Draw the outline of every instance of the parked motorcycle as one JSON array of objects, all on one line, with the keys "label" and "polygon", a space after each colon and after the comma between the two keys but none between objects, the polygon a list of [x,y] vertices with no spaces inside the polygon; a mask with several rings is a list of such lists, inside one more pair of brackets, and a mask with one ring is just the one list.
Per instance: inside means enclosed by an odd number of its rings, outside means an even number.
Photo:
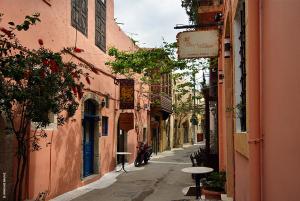
[{"label": "parked motorcycle", "polygon": [[134,162],[135,167],[139,167],[143,162],[144,160],[144,164],[147,164],[150,159],[150,158],[152,154],[152,147],[142,142],[139,142],[137,148],[138,150],[136,158]]}]

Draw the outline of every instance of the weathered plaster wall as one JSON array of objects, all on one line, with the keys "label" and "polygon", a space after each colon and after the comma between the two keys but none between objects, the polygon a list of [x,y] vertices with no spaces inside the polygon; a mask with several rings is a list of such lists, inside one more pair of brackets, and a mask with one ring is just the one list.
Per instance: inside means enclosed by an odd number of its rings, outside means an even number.
[{"label": "weathered plaster wall", "polygon": [[249,182],[250,184],[249,175],[250,177],[249,170],[248,159],[246,158],[242,155],[237,152],[235,154],[235,167],[236,165],[235,174],[235,200],[238,201],[251,201],[249,197]]},{"label": "weathered plaster wall", "polygon": [[[54,50],[59,50],[65,47],[72,47],[77,46],[85,51],[77,55],[95,66],[109,73],[109,68],[103,64],[110,58],[95,45],[95,0],[88,0],[88,35],[86,36],[75,30],[71,25],[71,1],[51,1],[51,6],[40,0],[27,0],[29,1],[17,0],[13,1],[7,0],[1,2],[1,11],[5,14],[1,23],[1,27],[9,21],[13,21],[20,24],[25,16],[38,12],[42,15],[40,18],[42,22],[37,25],[30,28],[26,33],[18,34],[19,39],[27,46],[33,48],[39,48],[37,40],[42,39],[46,48],[50,48]],[[62,127],[50,131],[47,140],[41,140],[42,150],[32,153],[30,157],[29,184],[28,186],[29,198],[33,198],[40,192],[45,191],[49,191],[51,198],[85,184],[90,181],[84,181],[81,179],[82,153],[82,136],[81,109],[80,106],[72,120]],[[98,178],[109,171],[113,170],[115,166],[116,136],[116,131],[115,122],[117,122],[116,110],[119,104],[111,99],[109,108],[102,108],[101,114],[109,117],[109,129],[108,136],[99,138],[100,162],[100,169]],[[123,32],[115,22],[113,13],[114,5],[114,1],[107,1],[107,50],[111,45],[123,50],[135,50],[136,48],[132,42]],[[119,88],[114,83],[112,78],[102,74],[98,75],[93,75],[94,79],[91,82],[90,88],[109,95],[113,98],[118,98]],[[137,136],[135,131],[130,131],[128,139],[128,149],[134,153],[135,149]],[[143,124],[147,125],[147,111],[141,110]],[[66,59],[79,62],[76,58],[66,55]],[[46,146],[47,142],[52,142],[51,146]],[[132,161],[134,156],[129,159]],[[103,97],[98,97],[102,100]]]},{"label": "weathered plaster wall", "polygon": [[263,153],[263,201],[278,201],[282,200],[299,201],[300,172],[299,174],[300,164],[299,155],[300,129],[299,118],[300,104],[300,81],[299,77],[300,73],[299,65],[300,51],[299,43],[300,27],[299,14],[300,2],[292,0],[280,1],[266,0],[262,2],[262,86],[262,116],[264,140]]}]

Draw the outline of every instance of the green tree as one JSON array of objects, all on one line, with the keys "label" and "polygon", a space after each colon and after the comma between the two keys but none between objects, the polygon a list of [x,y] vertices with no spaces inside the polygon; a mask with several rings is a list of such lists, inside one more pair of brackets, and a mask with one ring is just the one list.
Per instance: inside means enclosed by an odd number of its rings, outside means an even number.
[{"label": "green tree", "polygon": [[176,43],[169,44],[164,42],[163,46],[159,48],[141,48],[134,52],[121,51],[113,47],[109,49],[108,54],[114,58],[114,60],[106,62],[106,65],[110,66],[114,74],[119,74],[129,76],[129,77],[138,74],[142,75],[141,80],[143,83],[150,84],[157,83],[161,76],[161,74],[170,73],[178,69],[186,69],[186,62],[183,60],[178,60],[176,57]]},{"label": "green tree", "polygon": [[[25,169],[27,164],[30,151],[40,150],[39,139],[48,137],[44,129],[50,122],[48,114],[50,112],[58,115],[58,124],[61,125],[68,121],[68,118],[74,115],[79,105],[78,101],[81,97],[83,93],[84,85],[81,80],[85,78],[89,84],[89,70],[95,71],[95,69],[84,69],[88,66],[78,65],[69,61],[65,62],[63,58],[66,49],[59,52],[54,52],[49,49],[45,48],[42,39],[36,39],[40,46],[37,50],[26,48],[17,38],[15,32],[27,31],[30,27],[40,21],[38,13],[31,16],[26,16],[23,23],[17,25],[13,22],[8,23],[7,28],[1,26],[0,30],[0,111],[7,119],[11,126],[11,131],[14,135],[17,143],[17,165],[16,180],[14,188],[14,200],[22,200],[25,173]],[[80,52],[80,48],[68,48],[68,51]],[[32,132],[27,131],[32,130],[31,125],[32,120],[37,121]]]}]

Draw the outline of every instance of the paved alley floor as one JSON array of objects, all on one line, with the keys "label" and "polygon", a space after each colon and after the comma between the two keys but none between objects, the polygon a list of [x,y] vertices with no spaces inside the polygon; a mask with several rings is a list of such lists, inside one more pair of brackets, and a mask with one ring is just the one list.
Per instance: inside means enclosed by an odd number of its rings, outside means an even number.
[{"label": "paved alley floor", "polygon": [[[157,156],[154,155],[147,165],[137,168],[132,166],[127,166],[128,173],[123,172],[121,173],[111,173],[110,178],[103,182],[92,184],[94,187],[91,186],[80,191],[73,191],[79,193],[74,199],[64,199],[63,196],[59,199],[52,199],[59,201],[65,200],[82,201],[178,201],[193,200],[194,197],[190,197],[184,196],[182,190],[188,186],[194,185],[194,181],[192,179],[190,174],[184,173],[180,169],[191,166],[190,157],[189,159],[190,154],[199,149],[200,144],[183,148],[165,152]],[[98,187],[102,184],[102,188]]]},{"label": "paved alley floor", "polygon": [[93,190],[73,200],[74,201],[170,201],[187,199],[182,192],[183,188],[194,183],[189,174],[181,172],[181,169],[185,167],[191,166],[189,155],[200,147],[196,145],[181,149],[166,152],[158,157],[154,155],[152,159],[148,164],[127,173],[123,172],[117,177],[117,181],[107,188]]}]

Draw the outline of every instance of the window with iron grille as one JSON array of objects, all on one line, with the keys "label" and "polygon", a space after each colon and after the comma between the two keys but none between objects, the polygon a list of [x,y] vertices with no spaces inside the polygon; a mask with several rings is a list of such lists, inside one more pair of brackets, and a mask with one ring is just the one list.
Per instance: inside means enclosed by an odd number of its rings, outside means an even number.
[{"label": "window with iron grille", "polygon": [[235,92],[236,114],[236,130],[242,132],[247,131],[247,126],[246,95],[246,85],[247,81],[246,70],[246,34],[245,5],[245,1],[240,1],[236,14],[234,25],[234,36],[235,34],[234,40],[235,46],[234,44],[235,66]]},{"label": "window with iron grille", "polygon": [[88,0],[71,0],[71,22],[72,26],[82,33],[87,36],[87,31],[88,23],[87,18],[88,20]]},{"label": "window with iron grille", "polygon": [[99,48],[105,52],[106,50],[106,0],[96,0],[95,21],[95,43]]}]

